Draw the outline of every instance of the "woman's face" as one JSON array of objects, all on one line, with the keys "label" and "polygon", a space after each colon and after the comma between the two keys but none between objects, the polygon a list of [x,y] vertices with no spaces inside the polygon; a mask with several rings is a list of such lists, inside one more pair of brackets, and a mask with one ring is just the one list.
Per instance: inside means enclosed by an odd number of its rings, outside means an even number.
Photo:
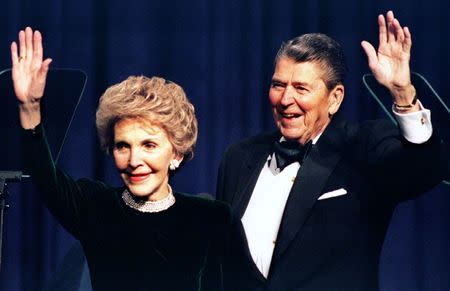
[{"label": "woman's face", "polygon": [[124,183],[132,194],[143,199],[155,201],[166,197],[169,191],[168,184],[168,174],[170,161],[174,159],[182,160],[175,155],[173,147],[164,129],[156,125],[136,119],[122,119],[115,124],[114,129],[114,140],[113,155],[116,166]]}]

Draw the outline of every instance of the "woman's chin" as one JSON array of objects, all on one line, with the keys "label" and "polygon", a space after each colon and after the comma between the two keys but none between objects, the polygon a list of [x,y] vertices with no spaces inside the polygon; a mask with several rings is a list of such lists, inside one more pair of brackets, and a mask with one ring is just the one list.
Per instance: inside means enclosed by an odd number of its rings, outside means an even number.
[{"label": "woman's chin", "polygon": [[151,195],[149,193],[153,192],[148,190],[150,189],[146,189],[143,187],[141,187],[133,185],[128,185],[128,189],[130,193],[134,196],[139,199],[148,200],[147,198]]}]

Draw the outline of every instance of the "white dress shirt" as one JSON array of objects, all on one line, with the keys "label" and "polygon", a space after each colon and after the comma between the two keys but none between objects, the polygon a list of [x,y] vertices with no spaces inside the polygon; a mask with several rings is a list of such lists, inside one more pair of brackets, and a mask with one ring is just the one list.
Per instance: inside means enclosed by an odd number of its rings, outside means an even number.
[{"label": "white dress shirt", "polygon": [[[273,253],[284,209],[295,178],[300,167],[299,163],[295,162],[285,167],[281,172],[277,171],[276,160],[273,154],[268,157],[268,161],[273,158],[274,162],[266,163],[261,171],[249,202],[241,221],[243,225],[252,259],[263,276],[267,278],[270,268]],[[426,142],[432,136],[432,128],[429,110],[423,108],[419,100],[421,111],[410,113],[402,114],[394,112],[396,118],[403,136],[410,142],[418,144]],[[313,141],[314,145],[317,141],[321,134],[319,134]]]}]

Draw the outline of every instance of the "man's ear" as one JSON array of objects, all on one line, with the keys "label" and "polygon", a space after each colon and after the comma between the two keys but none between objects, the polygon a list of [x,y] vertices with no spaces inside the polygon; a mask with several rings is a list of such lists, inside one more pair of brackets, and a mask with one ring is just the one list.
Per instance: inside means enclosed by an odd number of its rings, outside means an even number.
[{"label": "man's ear", "polygon": [[344,85],[340,84],[337,84],[331,91],[329,95],[329,99],[328,114],[331,116],[335,114],[339,109],[342,102],[344,98],[345,90]]}]

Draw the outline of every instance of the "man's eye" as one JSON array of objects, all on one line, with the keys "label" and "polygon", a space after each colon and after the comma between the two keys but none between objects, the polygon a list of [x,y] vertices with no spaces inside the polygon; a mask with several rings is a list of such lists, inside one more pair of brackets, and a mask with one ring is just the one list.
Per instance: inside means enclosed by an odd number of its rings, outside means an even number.
[{"label": "man's eye", "polygon": [[271,88],[279,88],[283,87],[283,84],[278,82],[272,82],[271,84]]},{"label": "man's eye", "polygon": [[302,92],[307,92],[308,90],[306,87],[302,86],[299,86],[295,87],[296,90]]}]

